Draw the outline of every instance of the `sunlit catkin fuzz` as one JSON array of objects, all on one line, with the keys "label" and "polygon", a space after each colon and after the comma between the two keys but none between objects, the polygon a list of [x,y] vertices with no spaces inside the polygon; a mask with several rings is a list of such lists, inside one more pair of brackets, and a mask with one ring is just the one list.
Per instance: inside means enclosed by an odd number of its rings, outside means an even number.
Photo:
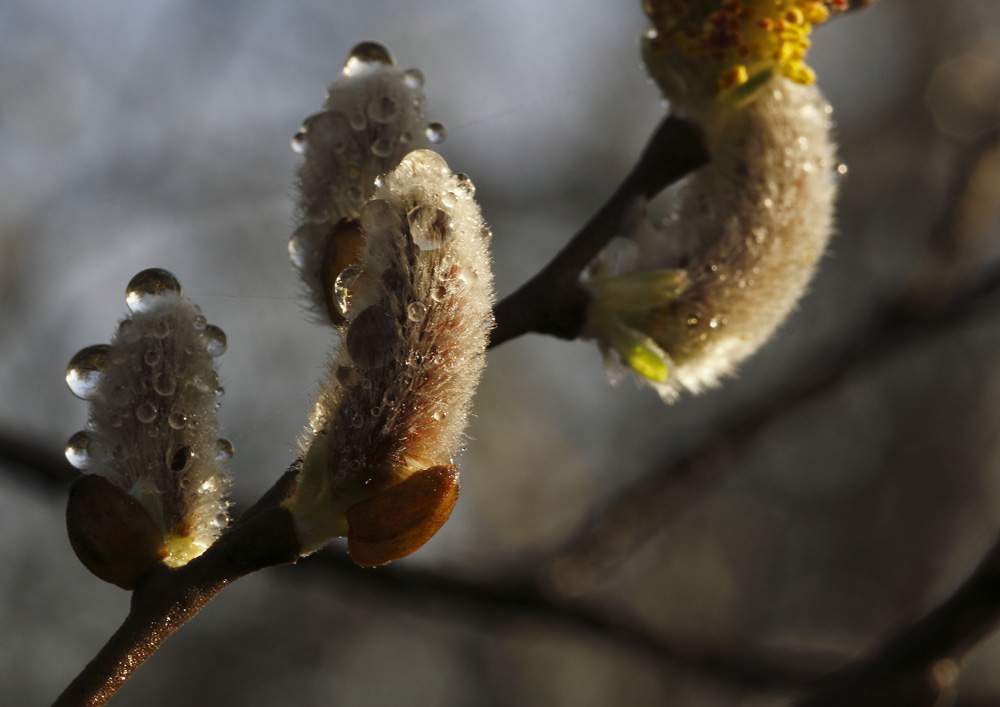
[{"label": "sunlit catkin fuzz", "polygon": [[454,175],[438,155],[425,149],[411,153],[380,181],[372,200],[361,210],[360,225],[365,237],[365,250],[345,314],[348,322],[317,401],[303,449],[305,459],[296,496],[288,502],[304,552],[311,552],[335,537],[347,535],[352,560],[363,565],[378,565],[409,554],[430,538],[447,518],[457,497],[458,476],[452,459],[460,447],[473,393],[480,377],[492,321],[493,290],[488,251],[488,236],[469,179]]},{"label": "sunlit catkin fuzz", "polygon": [[334,293],[339,288],[346,289],[353,270],[340,277],[360,255],[362,243],[356,220],[362,207],[373,194],[375,178],[392,170],[408,152],[444,140],[445,130],[439,123],[428,123],[424,112],[423,75],[418,69],[399,70],[387,48],[373,41],[356,45],[347,56],[341,76],[330,86],[322,111],[308,118],[292,140],[292,148],[304,156],[298,175],[298,225],[289,242],[289,257],[302,278],[312,309],[320,319],[340,326],[345,320]]},{"label": "sunlit catkin fuzz", "polygon": [[[71,496],[68,520],[73,547],[95,574],[125,587],[127,583],[100,575],[93,565],[110,567],[110,575],[127,577],[149,568],[134,567],[132,556],[159,558],[170,567],[181,566],[206,551],[228,521],[225,492],[229,484],[225,469],[232,454],[232,444],[218,436],[217,409],[222,391],[213,361],[227,349],[223,330],[207,323],[199,308],[184,297],[177,279],[165,270],[149,269],[137,274],[127,286],[126,301],[131,313],[119,326],[110,344],[83,348],[69,363],[66,380],[73,393],[89,402],[89,420],[85,429],[72,436],[65,451],[70,462],[85,472],[85,484]],[[97,483],[94,474],[109,483]]]},{"label": "sunlit catkin fuzz", "polygon": [[[585,336],[596,338],[609,361],[620,360],[671,402],[684,389],[695,392],[715,385],[770,338],[804,293],[833,229],[833,211],[839,170],[831,130],[831,110],[803,66],[805,36],[788,29],[772,42],[770,36],[777,20],[764,16],[765,10],[787,14],[786,22],[825,19],[826,4],[817,2],[726,0],[720,3],[655,3],[662,15],[651,13],[659,33],[670,13],[692,13],[716,7],[700,35],[671,36],[687,60],[666,72],[658,58],[650,67],[675,111],[697,121],[704,131],[711,162],[693,175],[680,192],[676,216],[656,229],[640,219],[635,237],[640,243],[643,271],[613,274],[599,272],[587,283],[592,295]],[[752,70],[751,81],[734,86],[720,80],[737,56]],[[716,38],[724,35],[729,45],[745,49],[713,52],[684,43]],[[794,38],[795,51],[783,47]],[[671,79],[662,82],[657,70]]]}]

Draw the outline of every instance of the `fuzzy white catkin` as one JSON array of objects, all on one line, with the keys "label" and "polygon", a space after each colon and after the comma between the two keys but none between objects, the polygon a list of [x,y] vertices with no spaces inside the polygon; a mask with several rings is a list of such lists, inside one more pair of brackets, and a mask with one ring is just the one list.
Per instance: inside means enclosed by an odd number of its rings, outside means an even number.
[{"label": "fuzzy white catkin", "polygon": [[225,336],[219,328],[207,324],[198,307],[185,298],[175,278],[164,270],[152,269],[138,274],[129,285],[127,301],[133,313],[121,322],[109,346],[87,347],[73,358],[66,377],[73,392],[89,401],[88,428],[70,438],[66,457],[83,470],[101,475],[140,502],[161,532],[168,554],[164,561],[169,566],[181,566],[209,548],[228,521],[225,493],[229,483],[225,470],[233,447],[219,436],[216,409],[221,391],[213,360],[226,349]]},{"label": "fuzzy white catkin", "polygon": [[356,218],[374,191],[375,178],[393,169],[407,153],[443,139],[444,129],[438,124],[429,124],[424,112],[423,77],[418,69],[400,70],[387,48],[374,42],[364,42],[351,49],[340,77],[330,86],[322,111],[308,118],[292,141],[293,148],[304,155],[298,174],[298,226],[289,242],[290,259],[302,278],[308,297],[320,313],[328,308],[329,283],[324,283],[323,263],[331,230],[342,218]]},{"label": "fuzzy white catkin", "polygon": [[308,510],[308,498],[293,509],[305,551],[311,551],[331,538],[329,527],[348,507],[427,468],[450,464],[461,443],[473,394],[482,370],[492,321],[493,287],[487,246],[490,235],[480,215],[471,182],[453,174],[438,155],[425,149],[413,152],[381,180],[372,199],[360,213],[366,246],[360,265],[362,272],[352,287],[347,316],[349,321],[312,416],[309,435],[303,444],[304,454],[310,445],[324,444],[326,461],[323,483],[303,478],[299,490],[322,489],[321,511]]},{"label": "fuzzy white catkin", "polygon": [[695,393],[716,385],[769,339],[803,296],[833,230],[833,212],[838,178],[836,150],[831,134],[831,109],[814,85],[804,85],[774,75],[749,102],[705,113],[699,116],[713,160],[690,178],[681,191],[676,215],[661,228],[651,228],[647,220],[632,234],[640,243],[643,269],[660,268],[675,275],[663,281],[678,288],[640,310],[629,303],[628,311],[614,312],[614,304],[601,295],[598,280],[593,282],[593,322],[585,334],[600,341],[614,379],[621,364],[600,327],[600,317],[617,317],[616,322],[649,342],[646,347],[663,360],[664,380],[644,379],[669,403],[684,389]]},{"label": "fuzzy white catkin", "polygon": [[670,316],[652,316],[649,332],[673,360],[674,372],[660,391],[669,399],[682,388],[695,392],[714,385],[767,341],[796,305],[807,287],[833,230],[833,210],[837,187],[837,153],[830,135],[832,111],[817,88],[776,76],[748,106],[718,113],[704,125],[712,162],[693,176],[680,197],[677,222],[664,234],[667,241],[677,238],[682,250],[663,266],[683,268],[690,283],[670,305]]}]

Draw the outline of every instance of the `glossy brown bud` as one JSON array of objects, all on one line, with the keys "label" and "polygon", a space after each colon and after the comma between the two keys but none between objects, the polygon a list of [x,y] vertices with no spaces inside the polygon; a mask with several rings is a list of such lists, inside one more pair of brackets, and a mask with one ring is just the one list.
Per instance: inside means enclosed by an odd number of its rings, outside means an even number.
[{"label": "glossy brown bud", "polygon": [[427,542],[448,519],[458,497],[459,487],[458,469],[454,465],[449,464],[427,468],[415,473],[402,482],[347,509],[346,516],[348,523],[348,550],[353,561],[359,565],[369,567],[381,565],[409,555]]},{"label": "glossy brown bud", "polygon": [[66,516],[68,534],[71,545],[78,558],[96,577],[126,589],[132,589],[139,577],[164,559],[168,553],[162,533],[140,502],[101,476],[94,474],[83,474],[77,478],[71,486]]}]

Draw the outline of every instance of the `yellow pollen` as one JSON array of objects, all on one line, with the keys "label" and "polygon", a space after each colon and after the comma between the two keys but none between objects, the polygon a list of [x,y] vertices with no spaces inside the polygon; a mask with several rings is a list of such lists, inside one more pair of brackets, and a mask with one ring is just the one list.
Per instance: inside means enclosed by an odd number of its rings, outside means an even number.
[{"label": "yellow pollen", "polygon": [[846,0],[722,0],[695,2],[688,0],[643,0],[644,9],[652,21],[656,37],[651,50],[658,56],[679,55],[678,71],[693,74],[695,79],[704,79],[718,90],[725,90],[742,85],[755,76],[772,70],[796,82],[807,84],[815,81],[815,74],[805,63],[812,26],[826,21],[832,13],[846,8]]}]

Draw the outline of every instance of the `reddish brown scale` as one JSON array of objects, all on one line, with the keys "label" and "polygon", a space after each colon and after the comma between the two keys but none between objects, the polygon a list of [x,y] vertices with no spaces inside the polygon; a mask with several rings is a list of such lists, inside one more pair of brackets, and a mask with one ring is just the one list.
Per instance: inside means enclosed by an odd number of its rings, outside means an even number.
[{"label": "reddish brown scale", "polygon": [[457,499],[459,491],[459,475],[455,465],[447,464],[429,468],[415,473],[402,482],[347,509],[348,533],[348,550],[353,561],[362,566],[378,566],[409,555],[427,542],[448,519]]}]

